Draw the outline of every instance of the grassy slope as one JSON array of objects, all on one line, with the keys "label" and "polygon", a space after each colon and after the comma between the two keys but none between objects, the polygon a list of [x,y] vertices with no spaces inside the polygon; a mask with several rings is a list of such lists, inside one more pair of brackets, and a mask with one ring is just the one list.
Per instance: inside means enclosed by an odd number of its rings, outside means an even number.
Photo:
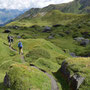
[{"label": "grassy slope", "polygon": [[[18,64],[23,62],[22,61],[20,55],[17,54],[19,53],[16,53],[10,50],[8,46],[8,44],[6,40],[6,38],[7,34],[1,34],[0,32],[1,37],[0,38],[0,78],[1,76],[0,81],[0,89],[4,89],[3,88],[6,90],[10,90],[9,89],[4,87],[3,84],[4,77],[6,72],[8,72],[12,81],[11,80],[12,85],[15,80],[17,81],[15,88],[14,86],[13,89],[17,89],[18,90],[19,88],[23,88],[21,89],[24,90],[28,88],[35,89],[35,90],[38,89],[42,90],[40,89],[44,88],[46,90],[50,90],[51,87],[50,80],[45,74],[36,69],[32,68],[29,67],[28,64],[24,65],[25,64]],[[22,81],[23,77],[21,77],[22,73],[24,75],[25,73],[26,80],[23,80]],[[15,66],[13,66],[13,69],[9,68],[12,64],[15,64]],[[16,75],[16,72],[18,76],[13,77],[15,76],[13,75]],[[18,80],[21,81],[19,84]],[[25,84],[26,85],[28,86],[26,88]],[[23,68],[27,67],[26,68],[26,69]],[[29,79],[31,80],[27,81]],[[27,82],[29,84],[26,84]],[[9,73],[8,71],[9,69]],[[28,70],[29,69],[31,70]],[[24,72],[25,71],[27,72]],[[12,79],[13,78],[15,79]],[[22,82],[22,85],[21,83]],[[43,82],[45,83],[42,83]],[[19,85],[20,84],[20,87]]]},{"label": "grassy slope", "polygon": [[[23,48],[26,61],[30,63],[33,63],[39,67],[40,67],[47,71],[53,71],[53,72],[57,71],[57,68],[58,70],[60,66],[59,65],[57,62],[57,58],[60,58],[64,60],[66,57],[66,56],[70,56],[69,55],[64,53],[62,50],[51,43],[50,42],[43,39],[24,39],[26,40],[22,40],[24,47]],[[13,46],[16,47],[17,50],[17,43]]]}]

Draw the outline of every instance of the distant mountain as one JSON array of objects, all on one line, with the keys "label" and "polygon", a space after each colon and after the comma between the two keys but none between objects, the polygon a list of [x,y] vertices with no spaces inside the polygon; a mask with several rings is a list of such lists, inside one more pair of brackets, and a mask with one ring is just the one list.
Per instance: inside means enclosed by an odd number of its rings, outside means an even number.
[{"label": "distant mountain", "polygon": [[28,11],[19,17],[16,18],[19,19],[17,18],[29,17],[30,15],[30,17],[34,16],[38,13],[40,13],[45,12],[43,13],[48,12],[52,10],[59,10],[65,13],[70,13],[83,14],[90,13],[90,0],[75,0],[73,1],[68,3],[60,4],[55,4],[57,5],[53,4],[43,8],[33,8]]},{"label": "distant mountain", "polygon": [[16,9],[7,9],[9,10],[5,9],[0,9],[0,26],[1,26],[6,23],[12,19],[13,19],[20,15],[24,13],[24,11],[20,11]]}]

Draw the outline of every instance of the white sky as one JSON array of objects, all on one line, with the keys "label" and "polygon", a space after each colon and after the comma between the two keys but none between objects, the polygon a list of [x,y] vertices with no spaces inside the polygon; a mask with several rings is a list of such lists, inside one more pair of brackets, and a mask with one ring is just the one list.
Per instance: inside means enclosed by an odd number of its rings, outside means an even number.
[{"label": "white sky", "polygon": [[31,7],[35,8],[37,7],[41,8],[49,5],[50,4],[55,4],[66,3],[74,0],[0,0],[0,9],[4,9],[2,8],[9,9],[24,9],[33,8]]}]

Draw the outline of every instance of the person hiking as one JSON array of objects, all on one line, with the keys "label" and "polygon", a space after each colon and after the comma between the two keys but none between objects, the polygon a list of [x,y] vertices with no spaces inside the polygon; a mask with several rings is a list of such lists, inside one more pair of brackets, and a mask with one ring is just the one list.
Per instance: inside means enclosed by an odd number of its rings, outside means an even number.
[{"label": "person hiking", "polygon": [[11,43],[15,42],[14,41],[13,36],[11,36]]},{"label": "person hiking", "polygon": [[9,47],[11,47],[11,36],[9,35],[8,34],[7,39],[8,39]]},{"label": "person hiking", "polygon": [[23,54],[22,48],[23,46],[21,41],[19,41],[18,46],[19,50],[19,54]]}]

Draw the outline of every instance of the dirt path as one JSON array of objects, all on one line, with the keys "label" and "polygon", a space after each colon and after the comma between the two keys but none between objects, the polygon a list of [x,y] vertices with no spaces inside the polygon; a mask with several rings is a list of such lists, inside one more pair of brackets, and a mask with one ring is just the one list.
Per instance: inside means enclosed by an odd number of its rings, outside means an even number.
[{"label": "dirt path", "polygon": [[35,68],[41,71],[47,75],[51,80],[51,90],[59,90],[57,83],[53,76],[48,73],[44,70],[39,68],[32,64],[30,64],[30,66]]},{"label": "dirt path", "polygon": [[[34,65],[30,64],[30,66],[35,68],[41,71],[47,75],[51,80],[51,90],[59,90],[57,83],[53,76],[48,73],[45,71],[39,68]],[[25,60],[23,55],[21,55],[22,64],[23,63],[25,63]],[[12,51],[17,52],[17,50],[13,49],[15,48],[9,47]]]}]

